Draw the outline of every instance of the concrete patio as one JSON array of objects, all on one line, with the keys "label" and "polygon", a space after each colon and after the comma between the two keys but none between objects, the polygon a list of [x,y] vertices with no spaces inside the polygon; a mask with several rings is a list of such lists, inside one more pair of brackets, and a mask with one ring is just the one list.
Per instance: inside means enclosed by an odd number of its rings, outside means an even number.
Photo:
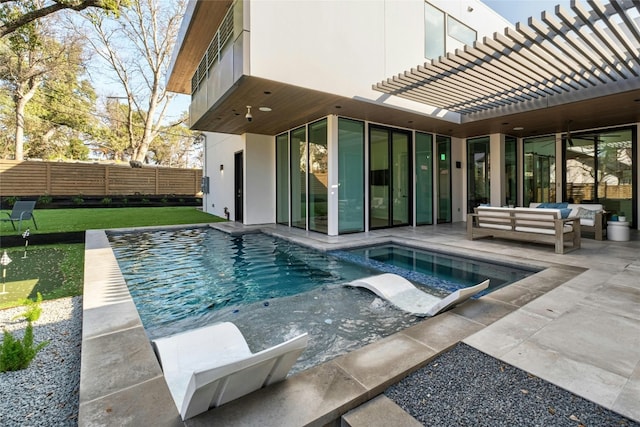
[{"label": "concrete patio", "polygon": [[349,424],[369,419],[379,410],[391,415],[406,426],[408,416],[384,398],[371,401],[389,386],[422,366],[460,341],[631,419],[640,421],[640,299],[640,233],[635,229],[629,242],[597,241],[583,237],[581,249],[565,255],[555,255],[552,246],[497,240],[466,241],[464,223],[380,230],[373,232],[333,237],[277,226],[243,227],[233,223],[217,223],[215,227],[231,233],[257,229],[323,250],[390,241],[500,261],[545,267],[543,271],[479,299],[474,300],[370,345],[289,377],[286,381],[263,389],[183,423],[180,419],[105,235],[103,231],[88,231],[86,240],[83,333],[79,425],[268,425],[289,426],[312,425],[340,425],[342,415],[369,401],[365,409],[344,419]]}]

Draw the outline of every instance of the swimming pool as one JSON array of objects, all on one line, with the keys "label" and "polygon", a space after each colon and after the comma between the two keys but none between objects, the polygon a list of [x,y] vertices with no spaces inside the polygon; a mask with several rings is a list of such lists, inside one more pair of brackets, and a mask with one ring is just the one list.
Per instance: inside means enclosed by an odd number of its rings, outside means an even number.
[{"label": "swimming pool", "polygon": [[[330,253],[324,253],[303,247],[290,242],[260,233],[235,236],[208,228],[161,230],[109,235],[112,248],[149,338],[156,338],[222,321],[232,321],[242,331],[251,349],[255,351],[274,345],[307,331],[311,338],[309,345],[294,368],[294,372],[313,366],[407,328],[422,319],[398,310],[366,290],[342,286],[348,281],[385,272],[375,266],[348,262]],[[415,285],[428,292],[442,292],[420,284],[419,279]],[[421,279],[435,280],[423,273]]]},{"label": "swimming pool", "polygon": [[503,263],[489,262],[479,259],[458,256],[446,253],[431,251],[394,244],[385,244],[342,251],[332,251],[332,255],[356,264],[386,272],[399,274],[414,282],[427,284],[433,289],[432,293],[444,296],[464,286],[471,286],[490,278],[490,287],[481,294],[485,294],[502,287],[520,280],[539,271],[539,269]]}]

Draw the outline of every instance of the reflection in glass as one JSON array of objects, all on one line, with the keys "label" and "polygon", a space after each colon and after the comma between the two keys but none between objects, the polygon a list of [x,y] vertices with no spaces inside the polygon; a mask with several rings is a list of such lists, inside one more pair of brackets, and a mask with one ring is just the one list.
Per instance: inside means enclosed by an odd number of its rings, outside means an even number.
[{"label": "reflection in glass", "polygon": [[407,132],[392,129],[378,128],[371,126],[370,132],[370,228],[376,228],[389,227],[409,224],[410,220],[411,201],[412,197],[410,179],[411,174],[410,145],[410,138]]},{"label": "reflection in glass", "polygon": [[566,165],[565,177],[566,187],[566,198],[577,203],[601,203],[609,213],[626,216],[629,221],[632,217],[633,201],[633,135],[631,129],[614,130],[575,134],[565,137],[564,142]]},{"label": "reflection in glass", "polygon": [[288,225],[289,219],[289,164],[288,159],[289,155],[288,142],[288,133],[277,135],[276,140],[276,223]]},{"label": "reflection in glass", "polygon": [[437,135],[436,139],[438,162],[438,174],[437,178],[438,192],[438,214],[437,223],[449,223],[452,221],[451,180],[451,138]]},{"label": "reflection in glass", "polygon": [[370,176],[369,180],[370,194],[370,227],[373,228],[385,227],[389,225],[391,207],[389,201],[390,195],[389,135],[387,129],[370,128]]},{"label": "reflection in glass", "polygon": [[393,163],[392,168],[393,173],[392,184],[392,191],[393,205],[392,212],[393,218],[392,225],[404,225],[409,224],[410,202],[412,197],[409,179],[410,178],[409,141],[409,136],[407,133],[394,131],[392,134],[392,159]]},{"label": "reflection in glass", "polygon": [[516,206],[518,201],[517,182],[517,138],[510,136],[505,136],[505,173],[504,177],[506,184],[506,204],[510,206]]},{"label": "reflection in glass", "polygon": [[545,137],[524,139],[524,193],[523,198],[524,206],[528,206],[532,202],[556,202],[555,187],[556,159],[555,152],[555,136],[549,136]]},{"label": "reflection in glass", "polygon": [[416,225],[433,225],[433,138],[431,134],[427,134],[416,132],[415,150],[416,156],[415,162],[416,186]]},{"label": "reflection in glass", "polygon": [[445,14],[429,4],[425,2],[424,7],[425,33],[425,58],[430,59],[435,59],[445,54]]},{"label": "reflection in glass", "polygon": [[475,208],[482,204],[488,204],[490,201],[490,150],[489,137],[481,137],[467,140],[467,167],[468,193],[467,208],[469,213],[473,212]]},{"label": "reflection in glass", "polygon": [[338,208],[339,234],[364,231],[364,123],[339,117],[338,124]]},{"label": "reflection in glass", "polygon": [[291,226],[306,229],[306,189],[307,157],[306,128],[303,126],[292,131],[290,148],[291,156]]},{"label": "reflection in glass", "polygon": [[313,231],[327,233],[328,229],[328,222],[327,218],[328,212],[328,161],[327,138],[327,120],[323,119],[309,125],[309,141],[308,145],[309,159],[309,229]]}]

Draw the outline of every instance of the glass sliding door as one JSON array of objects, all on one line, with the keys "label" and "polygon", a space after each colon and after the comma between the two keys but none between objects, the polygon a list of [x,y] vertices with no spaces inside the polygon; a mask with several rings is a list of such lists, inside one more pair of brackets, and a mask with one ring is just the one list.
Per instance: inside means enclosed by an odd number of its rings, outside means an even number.
[{"label": "glass sliding door", "polygon": [[510,136],[505,136],[505,170],[504,179],[506,184],[505,188],[506,204],[510,206],[517,206],[518,202],[517,181],[517,138]]},{"label": "glass sliding door", "polygon": [[322,120],[309,124],[309,140],[308,144],[309,160],[309,174],[308,178],[309,186],[308,195],[309,205],[309,230],[318,232],[327,233],[328,229],[328,161],[327,128],[327,119]]},{"label": "glass sliding door", "polygon": [[369,191],[370,217],[370,228],[389,227],[391,217],[390,213],[391,207],[390,202],[390,177],[389,148],[390,144],[388,131],[383,129],[370,128],[370,149],[369,153],[370,157]]},{"label": "glass sliding door", "polygon": [[431,134],[427,134],[416,132],[415,143],[415,159],[416,193],[415,199],[416,207],[416,225],[429,225],[433,224],[433,138]]},{"label": "glass sliding door", "polygon": [[634,209],[636,205],[637,207],[633,176],[637,173],[634,169],[634,148],[632,130],[613,131],[600,133],[597,143],[598,175],[597,199],[607,211],[620,216],[625,216],[634,228],[636,227],[636,213]]},{"label": "glass sliding door", "polygon": [[410,183],[411,172],[410,149],[410,137],[408,133],[392,131],[392,144],[391,148],[392,156],[392,165],[391,196],[393,201],[392,208],[392,221],[391,225],[408,225],[410,222],[410,214],[412,207],[412,195]]},{"label": "glass sliding door", "polygon": [[555,144],[555,136],[548,136],[546,137],[524,139],[524,187],[523,204],[526,208],[532,202],[556,202],[555,181],[556,167]]},{"label": "glass sliding door", "polygon": [[490,145],[489,137],[481,137],[467,140],[467,207],[468,213],[473,213],[474,209],[482,204],[486,204],[490,203]]},{"label": "glass sliding door", "polygon": [[410,148],[410,137],[407,132],[379,127],[370,126],[370,175],[369,185],[370,203],[369,207],[370,213],[370,228],[382,228],[409,224],[411,209],[411,190],[410,181],[411,171]]},{"label": "glass sliding door", "polygon": [[338,123],[338,202],[339,206],[338,220],[339,234],[364,231],[365,227],[364,218],[364,191],[365,187],[364,174],[364,142],[365,138],[363,122],[339,118]]},{"label": "glass sliding door", "polygon": [[451,180],[451,138],[444,136],[436,136],[438,176],[437,177],[438,199],[438,212],[437,223],[449,223],[452,221]]},{"label": "glass sliding door", "polygon": [[291,165],[290,169],[291,189],[291,226],[306,229],[307,183],[306,185],[307,173],[307,157],[306,127],[303,126],[292,131],[291,130],[290,152]]},{"label": "glass sliding door", "polygon": [[564,138],[564,149],[565,167],[564,176],[566,200],[578,203],[601,203],[608,212],[619,215],[623,214],[630,222],[635,216],[633,209],[636,196],[633,184],[634,169],[632,160],[634,155],[634,137],[632,129],[628,128],[587,133],[578,133]]},{"label": "glass sliding door", "polygon": [[289,135],[286,133],[276,136],[276,222],[280,224],[289,225],[289,143]]}]

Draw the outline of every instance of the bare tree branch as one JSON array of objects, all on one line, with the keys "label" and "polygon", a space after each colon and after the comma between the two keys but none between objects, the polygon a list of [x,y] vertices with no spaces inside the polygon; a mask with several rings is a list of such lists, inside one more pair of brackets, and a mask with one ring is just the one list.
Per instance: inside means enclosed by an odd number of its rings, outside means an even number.
[{"label": "bare tree branch", "polygon": [[[61,10],[67,9],[76,11],[80,11],[90,7],[94,7],[112,11],[117,11],[120,6],[120,0],[54,0],[53,4],[36,9],[20,15],[16,18],[3,23],[0,27],[0,38],[14,32],[19,28],[33,21],[44,17]],[[15,0],[3,0],[2,3],[9,3]]]}]

